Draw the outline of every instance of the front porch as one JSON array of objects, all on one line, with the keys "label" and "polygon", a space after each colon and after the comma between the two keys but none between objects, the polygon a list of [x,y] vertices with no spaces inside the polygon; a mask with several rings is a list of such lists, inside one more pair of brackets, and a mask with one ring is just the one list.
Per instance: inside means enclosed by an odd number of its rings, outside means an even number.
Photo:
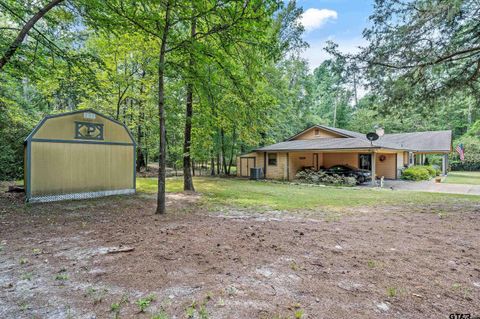
[{"label": "front porch", "polygon": [[368,150],[348,151],[322,151],[279,152],[265,152],[253,154],[240,158],[242,176],[249,176],[248,168],[253,166],[263,168],[264,176],[268,179],[293,180],[298,171],[306,168],[310,168],[315,170],[326,169],[336,165],[347,165],[356,168],[370,170],[379,178],[383,177],[387,179],[396,179],[400,177],[400,171],[403,167],[404,163],[404,157],[403,152],[384,151],[382,152],[373,152]]},{"label": "front porch", "polygon": [[[360,150],[334,151],[315,150],[311,151],[275,152],[255,152],[243,155],[239,157],[239,164],[238,175],[244,177],[250,177],[250,168],[256,167],[261,168],[266,179],[293,180],[299,170],[310,168],[315,170],[326,169],[336,165],[345,165],[360,169],[364,169],[372,171],[372,175],[377,179],[382,178],[391,180],[400,179],[402,169],[420,162],[424,164],[425,158],[425,154],[415,154],[411,152],[390,150]],[[443,156],[442,172],[445,176],[447,168],[447,157]]]}]

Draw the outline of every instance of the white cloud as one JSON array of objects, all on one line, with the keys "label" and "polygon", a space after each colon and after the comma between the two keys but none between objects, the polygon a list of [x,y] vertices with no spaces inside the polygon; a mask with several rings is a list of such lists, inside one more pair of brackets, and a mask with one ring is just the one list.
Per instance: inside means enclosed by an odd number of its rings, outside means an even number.
[{"label": "white cloud", "polygon": [[309,61],[309,65],[312,70],[319,66],[322,62],[331,57],[324,49],[328,40],[331,40],[339,45],[339,51],[343,53],[355,53],[359,52],[359,47],[364,46],[368,43],[366,40],[360,37],[356,38],[344,39],[337,39],[334,37],[327,37],[329,38],[320,39],[313,41],[309,41],[309,47],[302,53],[302,57]]},{"label": "white cloud", "polygon": [[[336,39],[333,36],[315,41],[309,41],[309,47],[302,53],[302,57],[308,61],[311,72],[317,67],[324,61],[333,57],[324,50],[327,41],[330,40],[338,44],[339,46],[338,48],[340,52],[345,53],[356,53],[360,51],[359,47],[365,46],[367,43],[367,41],[361,37],[345,39]],[[358,99],[362,98],[369,91],[360,84],[357,88]]]},{"label": "white cloud", "polygon": [[300,18],[300,22],[304,27],[307,32],[320,28],[329,20],[333,19],[337,19],[338,15],[336,11],[327,9],[323,9],[309,8],[304,12]]}]

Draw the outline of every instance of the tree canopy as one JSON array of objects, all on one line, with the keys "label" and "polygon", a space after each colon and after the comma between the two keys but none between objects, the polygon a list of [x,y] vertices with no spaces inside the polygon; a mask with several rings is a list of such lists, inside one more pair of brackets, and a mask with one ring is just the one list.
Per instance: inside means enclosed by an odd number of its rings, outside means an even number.
[{"label": "tree canopy", "polygon": [[[22,140],[44,115],[92,107],[126,124],[137,141],[137,171],[144,171],[149,162],[160,162],[159,194],[164,192],[166,168],[184,169],[185,190],[195,190],[191,176],[195,163],[207,168],[211,174],[233,174],[236,156],[257,146],[280,141],[314,124],[323,124],[365,132],[380,124],[389,132],[452,129],[455,138],[477,142],[478,134],[473,133],[478,122],[480,58],[480,4],[473,0],[377,0],[364,36],[368,44],[357,54],[342,54],[333,42],[326,49],[332,55],[312,71],[300,54],[307,45],[302,36],[304,29],[299,19],[303,11],[295,1],[265,0],[192,1],[176,0],[72,0],[28,1],[0,0],[0,152],[0,179],[20,178],[22,174]],[[160,195],[158,203],[161,208],[165,200]],[[361,97],[360,90],[368,92]]]}]

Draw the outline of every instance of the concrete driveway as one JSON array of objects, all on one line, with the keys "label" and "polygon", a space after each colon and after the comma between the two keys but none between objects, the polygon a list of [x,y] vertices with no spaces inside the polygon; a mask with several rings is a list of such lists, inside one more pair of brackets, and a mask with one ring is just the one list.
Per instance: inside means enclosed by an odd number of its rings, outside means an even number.
[{"label": "concrete driveway", "polygon": [[433,180],[429,181],[421,181],[417,182],[413,181],[393,180],[384,180],[384,188],[389,188],[393,190],[403,190],[420,191],[429,192],[446,193],[463,194],[476,195],[480,195],[480,185],[454,184],[441,183],[437,183]]}]

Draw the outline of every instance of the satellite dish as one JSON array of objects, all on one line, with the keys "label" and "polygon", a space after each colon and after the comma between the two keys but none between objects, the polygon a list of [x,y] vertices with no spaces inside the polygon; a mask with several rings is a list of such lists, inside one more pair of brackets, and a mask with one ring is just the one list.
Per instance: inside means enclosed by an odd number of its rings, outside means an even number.
[{"label": "satellite dish", "polygon": [[379,135],[378,134],[374,132],[369,132],[371,133],[367,133],[366,136],[367,139],[372,142],[378,139],[379,137]]}]

